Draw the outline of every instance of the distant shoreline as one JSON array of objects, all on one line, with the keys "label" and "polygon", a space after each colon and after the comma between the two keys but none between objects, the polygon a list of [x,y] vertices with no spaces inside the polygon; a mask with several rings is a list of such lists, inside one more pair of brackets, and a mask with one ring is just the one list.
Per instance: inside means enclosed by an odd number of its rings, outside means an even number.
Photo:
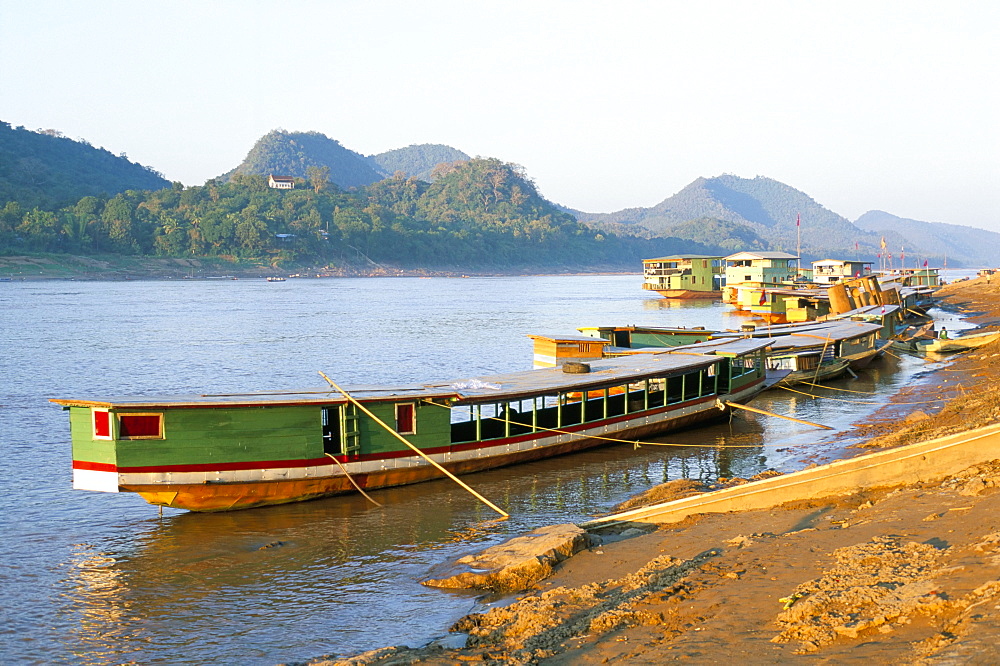
[{"label": "distant shoreline", "polygon": [[261,279],[271,276],[298,279],[385,277],[427,277],[452,278],[563,275],[641,275],[641,271],[616,270],[612,267],[594,269],[541,267],[509,270],[412,268],[406,269],[388,266],[367,267],[353,266],[295,266],[273,267],[262,264],[214,257],[204,258],[179,258],[113,255],[94,256],[46,254],[0,256],[0,281],[37,281],[46,280],[100,281],[205,280],[232,279],[236,280]]}]

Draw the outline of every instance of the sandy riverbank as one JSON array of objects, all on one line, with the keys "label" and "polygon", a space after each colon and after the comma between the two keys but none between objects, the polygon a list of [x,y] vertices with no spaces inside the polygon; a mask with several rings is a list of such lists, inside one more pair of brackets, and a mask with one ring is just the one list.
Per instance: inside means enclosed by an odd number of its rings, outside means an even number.
[{"label": "sandy riverbank", "polygon": [[[470,634],[466,648],[387,648],[346,660],[320,659],[312,664],[410,664],[502,663],[591,664],[623,660],[627,663],[715,663],[738,658],[746,663],[821,662],[870,662],[894,664],[994,663],[1000,642],[1000,463],[971,468],[940,483],[901,486],[814,501],[789,504],[776,509],[695,517],[639,536],[605,543],[566,560],[537,590],[460,620],[453,630]],[[909,387],[866,423],[856,425],[866,436],[865,449],[891,447],[962,431],[997,421],[1000,416],[1000,342],[957,356],[922,384]],[[1000,287],[981,278],[946,286],[939,294],[977,323],[996,328],[1000,321]]]}]

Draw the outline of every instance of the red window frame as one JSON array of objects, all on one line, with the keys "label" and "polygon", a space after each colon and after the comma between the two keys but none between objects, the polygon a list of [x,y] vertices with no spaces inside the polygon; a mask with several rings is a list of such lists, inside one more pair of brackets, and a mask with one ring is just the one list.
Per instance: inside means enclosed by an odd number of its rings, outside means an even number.
[{"label": "red window frame", "polygon": [[397,403],[395,406],[395,418],[396,432],[402,435],[409,435],[416,434],[416,407],[415,403]]},{"label": "red window frame", "polygon": [[92,409],[93,439],[113,439],[112,424],[111,413],[107,410]]},{"label": "red window frame", "polygon": [[163,439],[163,415],[159,413],[119,413],[118,416],[119,439]]}]

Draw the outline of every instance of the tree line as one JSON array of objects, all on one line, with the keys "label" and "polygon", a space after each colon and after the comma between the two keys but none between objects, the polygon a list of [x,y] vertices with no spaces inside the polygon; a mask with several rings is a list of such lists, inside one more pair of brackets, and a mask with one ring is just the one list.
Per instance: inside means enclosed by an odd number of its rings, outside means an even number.
[{"label": "tree line", "polygon": [[382,262],[403,267],[425,267],[636,266],[642,258],[675,252],[705,252],[703,245],[674,238],[644,239],[591,229],[543,199],[519,167],[493,159],[478,159],[439,165],[432,184],[399,174],[368,186],[345,191],[328,182],[329,170],[315,167],[290,190],[269,189],[266,176],[237,174],[228,182],[216,178],[202,186],[186,187],[178,183],[160,190],[129,190],[113,196],[85,196],[74,204],[50,210],[10,201],[0,211],[0,252],[28,251],[119,254],[182,257],[218,256],[267,261],[272,264]]}]

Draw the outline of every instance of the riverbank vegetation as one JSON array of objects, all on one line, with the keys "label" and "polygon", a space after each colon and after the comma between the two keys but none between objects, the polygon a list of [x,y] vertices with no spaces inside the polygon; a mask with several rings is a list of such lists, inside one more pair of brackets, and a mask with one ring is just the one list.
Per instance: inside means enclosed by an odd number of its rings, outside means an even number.
[{"label": "riverbank vegetation", "polygon": [[228,182],[213,179],[203,186],[185,187],[179,183],[159,190],[130,190],[111,196],[85,196],[71,205],[50,209],[10,201],[0,211],[0,253],[53,252],[187,258],[220,257],[260,261],[269,265],[393,265],[403,267],[486,267],[494,269],[567,266],[598,268],[635,268],[647,256],[681,251],[704,252],[703,244],[672,238],[645,239],[592,230],[545,200],[518,167],[488,158],[439,165],[433,184],[401,175],[348,191],[329,182],[326,170],[315,167],[290,190],[270,189],[265,176],[237,174]]}]

